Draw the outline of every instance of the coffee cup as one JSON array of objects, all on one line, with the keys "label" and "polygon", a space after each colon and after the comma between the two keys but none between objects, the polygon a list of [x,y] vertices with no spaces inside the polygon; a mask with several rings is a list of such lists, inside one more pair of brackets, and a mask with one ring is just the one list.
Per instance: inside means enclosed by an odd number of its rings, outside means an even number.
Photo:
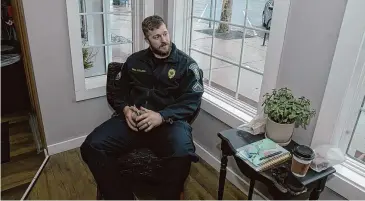
[{"label": "coffee cup", "polygon": [[293,153],[291,168],[291,172],[294,173],[292,174],[298,177],[304,177],[306,174],[309,168],[311,163],[315,156],[315,154],[313,150],[309,147],[304,145],[299,145],[294,148]]}]

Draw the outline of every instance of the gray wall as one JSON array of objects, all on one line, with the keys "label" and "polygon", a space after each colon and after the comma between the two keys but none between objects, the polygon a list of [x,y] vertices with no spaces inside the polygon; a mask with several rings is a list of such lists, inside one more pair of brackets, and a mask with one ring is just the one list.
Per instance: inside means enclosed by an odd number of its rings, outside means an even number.
[{"label": "gray wall", "polygon": [[166,0],[154,0],[154,14],[158,15],[164,19],[166,19],[167,15],[166,10],[163,8],[168,7],[164,5],[167,5]]},{"label": "gray wall", "polygon": [[[291,2],[291,6],[288,21],[278,79],[277,83],[277,87],[288,87],[293,90],[294,94],[298,96],[304,96],[311,100],[312,106],[319,114],[320,108],[332,62],[343,17],[347,1],[345,0],[296,0]],[[295,131],[294,139],[303,144],[310,144],[318,116],[317,114],[307,130],[299,129]]]},{"label": "gray wall", "polygon": [[47,145],[50,145],[88,134],[98,125],[108,118],[111,113],[105,97],[79,102],[75,102],[75,96],[69,39],[66,6],[65,0],[23,0],[25,16],[36,83],[46,137]]}]

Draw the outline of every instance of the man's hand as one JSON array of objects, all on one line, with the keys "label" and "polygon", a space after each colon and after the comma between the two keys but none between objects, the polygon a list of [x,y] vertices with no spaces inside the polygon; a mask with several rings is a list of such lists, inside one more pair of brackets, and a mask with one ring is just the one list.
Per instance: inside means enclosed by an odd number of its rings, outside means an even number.
[{"label": "man's hand", "polygon": [[136,108],[130,107],[131,106],[126,106],[125,108],[124,106],[123,112],[125,116],[126,120],[127,123],[129,127],[133,130],[137,132],[138,130],[136,126],[137,126],[136,121],[136,117],[137,115],[135,111]]},{"label": "man's hand", "polygon": [[163,120],[162,116],[158,113],[151,110],[146,109],[142,107],[141,108],[140,112],[141,111],[144,113],[136,118],[136,122],[138,122],[136,127],[140,130],[145,130],[143,131],[148,132],[154,128],[159,126],[162,124]]}]

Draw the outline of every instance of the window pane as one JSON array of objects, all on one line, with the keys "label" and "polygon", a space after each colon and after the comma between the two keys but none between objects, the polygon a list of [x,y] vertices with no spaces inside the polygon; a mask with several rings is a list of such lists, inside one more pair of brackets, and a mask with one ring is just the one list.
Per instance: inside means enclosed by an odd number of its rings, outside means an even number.
[{"label": "window pane", "polygon": [[212,61],[213,65],[212,69],[212,73],[211,86],[233,97],[235,97],[237,89],[237,80],[240,79],[237,98],[242,101],[254,107],[257,107],[257,103],[259,99],[260,92],[262,79],[262,76],[253,73],[242,68],[241,67],[240,77],[238,76],[239,72],[239,67],[230,64],[225,62],[223,62],[213,58]]},{"label": "window pane", "polygon": [[237,84],[238,74],[238,67],[225,62],[223,62],[217,59],[213,58],[212,61],[212,69],[211,86],[220,90],[232,96],[235,96],[236,82]]},{"label": "window pane", "polygon": [[83,57],[83,61],[85,72],[85,77],[91,77],[100,75],[104,75],[106,73],[105,64],[105,58],[106,60],[105,53],[105,48],[103,47],[87,47],[89,48],[84,48],[82,49]]},{"label": "window pane", "polygon": [[265,63],[267,48],[269,37],[269,33],[268,35],[267,33],[265,38],[265,33],[261,31],[255,31],[250,29],[246,29],[246,34],[244,45],[244,51],[242,57],[242,62],[241,64],[250,68],[251,68],[256,71],[263,73]]},{"label": "window pane", "polygon": [[243,33],[243,28],[237,27],[230,25],[222,23],[216,23],[215,27],[215,31],[214,46],[213,55],[214,55],[234,63],[238,65],[240,61]]},{"label": "window pane", "polygon": [[105,15],[107,19],[106,18],[107,25],[108,39],[108,43],[121,43],[125,44],[128,43],[132,43],[132,14],[130,13],[120,13],[116,14],[109,14]]},{"label": "window pane", "polygon": [[[197,17],[201,17],[210,19],[214,19],[214,9],[215,11],[215,20],[222,21],[229,21],[235,24],[243,25],[245,16],[244,13],[246,5],[246,0],[217,0],[194,0],[194,8],[193,15]],[[259,10],[262,14],[262,7],[260,7],[261,4],[265,4],[265,2],[261,3],[262,0],[252,0],[252,6],[255,10]],[[258,19],[254,19],[257,21],[261,21],[261,14]],[[215,1],[218,3],[215,7]],[[249,7],[250,10],[250,4]]]},{"label": "window pane", "polygon": [[244,23],[244,16],[245,18],[244,12],[246,5],[246,0],[217,0],[216,13],[216,20],[223,21],[227,21],[236,24],[243,25]]},{"label": "window pane", "polygon": [[[206,55],[203,54],[195,51],[191,51],[191,57],[198,63],[199,67],[203,70],[204,76],[205,79],[209,80],[210,70],[210,56]],[[212,58],[212,72],[214,68],[224,67],[223,66],[227,64],[226,63],[222,61]]]},{"label": "window pane", "polygon": [[247,70],[243,68],[241,68],[239,90],[239,99],[255,107],[257,107],[257,102],[258,104],[261,89],[261,85],[263,76],[252,72]]},{"label": "window pane", "polygon": [[213,17],[215,5],[215,0],[193,0],[194,2],[193,12],[193,16],[206,18],[210,19],[214,19]]},{"label": "window pane", "polygon": [[103,10],[103,0],[79,0],[79,11],[80,13],[95,12],[102,12]]},{"label": "window pane", "polygon": [[109,2],[110,7],[109,8],[109,12],[127,12],[131,11],[131,6],[132,0],[108,0]]},{"label": "window pane", "polygon": [[193,48],[208,54],[212,53],[211,52],[212,36],[213,35],[209,34],[209,30],[212,30],[213,25],[214,24],[208,21],[197,19],[193,19],[192,35],[191,42],[191,48]]},{"label": "window pane", "polygon": [[102,14],[98,14],[96,15],[88,15],[80,16],[81,37],[85,44],[88,44],[89,46],[96,45],[104,44],[104,35],[103,24],[104,26],[103,20],[103,16]]},{"label": "window pane", "polygon": [[[125,44],[128,43],[132,43],[132,18],[131,13],[124,13],[120,14],[103,14],[80,16],[81,36],[84,42],[91,46],[94,45],[110,44],[117,43]],[[108,38],[104,38],[107,34]]]},{"label": "window pane", "polygon": [[110,55],[108,59],[108,63],[113,62],[117,62],[124,63],[128,57],[128,56],[132,54],[132,44],[128,43],[130,44],[114,45],[108,47],[109,55]]},{"label": "window pane", "polygon": [[363,109],[359,111],[359,116],[353,134],[347,153],[349,156],[364,164],[365,164],[365,107],[364,102],[362,106]]},{"label": "window pane", "polygon": [[273,9],[274,4],[274,0],[249,0],[247,26],[250,27],[257,27],[264,28],[263,24],[271,24],[271,20]]}]

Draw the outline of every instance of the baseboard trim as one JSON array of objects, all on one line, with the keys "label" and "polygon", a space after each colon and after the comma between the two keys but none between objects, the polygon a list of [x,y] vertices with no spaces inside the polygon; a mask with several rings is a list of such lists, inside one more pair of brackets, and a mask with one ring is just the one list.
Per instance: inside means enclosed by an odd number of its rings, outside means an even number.
[{"label": "baseboard trim", "polygon": [[[214,156],[197,142],[195,140],[194,142],[196,149],[196,154],[197,154],[206,162],[219,172],[220,170],[220,160],[218,159]],[[247,181],[235,173],[231,168],[227,167],[227,173],[226,178],[234,185],[244,193],[248,196],[249,182],[250,181]],[[255,200],[255,193],[258,198],[256,198],[257,199],[268,200],[270,200],[255,188],[254,191],[255,192],[253,198]]]},{"label": "baseboard trim", "polygon": [[80,147],[81,145],[84,141],[87,136],[88,135],[83,135],[85,136],[82,136],[68,140],[58,143],[47,146],[48,150],[48,154],[51,155],[52,155],[66,151]]}]

